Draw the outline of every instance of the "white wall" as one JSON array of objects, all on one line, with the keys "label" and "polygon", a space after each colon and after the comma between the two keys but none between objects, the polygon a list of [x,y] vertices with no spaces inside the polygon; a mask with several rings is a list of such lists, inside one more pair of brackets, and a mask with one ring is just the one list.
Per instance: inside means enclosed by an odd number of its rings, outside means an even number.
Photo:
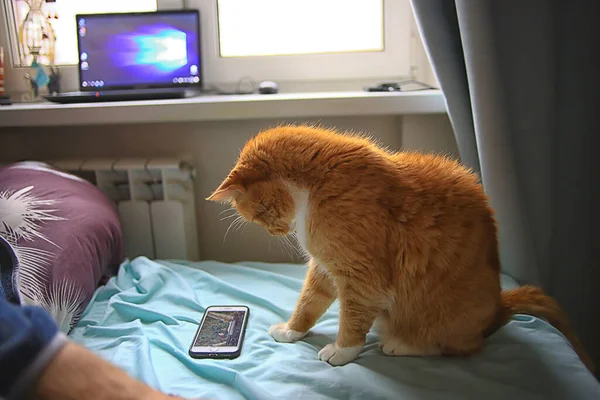
[{"label": "white wall", "polygon": [[229,222],[221,222],[219,213],[226,207],[203,201],[228,173],[245,141],[258,131],[283,122],[319,122],[324,125],[345,129],[359,130],[371,133],[392,149],[407,148],[446,153],[457,157],[457,150],[450,125],[445,115],[402,117],[392,116],[315,119],[304,121],[286,121],[262,120],[204,123],[87,126],[74,127],[30,128],[0,128],[0,162],[23,159],[94,158],[103,157],[147,157],[172,156],[189,158],[197,169],[196,189],[200,250],[201,258],[228,261],[250,260],[279,261],[289,260],[288,254],[279,247],[276,239],[270,240],[269,236],[256,226],[246,226],[242,231],[230,231],[224,244],[223,238]]},{"label": "white wall", "polygon": [[410,149],[447,155],[454,158],[459,158],[457,144],[447,115],[417,115],[403,118],[403,126],[402,147],[406,149]]}]

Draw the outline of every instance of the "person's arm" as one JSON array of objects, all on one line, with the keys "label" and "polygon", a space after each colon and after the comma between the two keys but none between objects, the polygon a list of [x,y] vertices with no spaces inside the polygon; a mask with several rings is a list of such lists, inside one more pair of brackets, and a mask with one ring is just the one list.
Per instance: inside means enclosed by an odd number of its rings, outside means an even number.
[{"label": "person's arm", "polygon": [[158,400],[174,400],[174,397],[165,395],[134,379],[120,369],[105,361],[88,350],[72,342],[67,342],[42,372],[34,388],[31,399],[40,400],[78,400],[82,399],[99,400],[135,400],[139,399]]},{"label": "person's arm", "polygon": [[0,373],[0,397],[9,400],[20,400],[30,398],[44,400],[62,400],[81,399],[100,400],[105,399],[118,400],[143,399],[154,400],[174,398],[161,393],[132,378],[123,371],[100,358],[84,348],[70,341],[59,329],[48,313],[40,307],[21,307],[8,303],[0,293]]},{"label": "person's arm", "polygon": [[0,365],[2,372],[0,376],[0,397],[10,399],[22,399],[26,397],[38,376],[40,372],[55,355],[65,344],[67,340],[65,335],[61,333],[53,320],[43,309],[36,307],[20,307],[10,303],[0,294]]}]

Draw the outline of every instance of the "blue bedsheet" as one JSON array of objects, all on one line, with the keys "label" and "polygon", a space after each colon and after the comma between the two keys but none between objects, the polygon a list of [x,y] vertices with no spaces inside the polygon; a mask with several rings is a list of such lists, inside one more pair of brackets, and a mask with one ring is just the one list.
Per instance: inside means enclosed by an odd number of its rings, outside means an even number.
[{"label": "blue bedsheet", "polygon": [[[293,344],[278,344],[266,333],[269,326],[289,318],[296,302],[306,270],[303,266],[256,263],[228,264],[213,262],[186,263],[154,262],[142,257],[122,265],[119,274],[98,291],[70,336],[104,358],[123,368],[132,375],[163,391],[188,397],[201,397],[209,399],[478,399],[600,399],[600,386],[582,364],[560,333],[540,319],[520,315],[488,339],[484,353],[467,359],[447,358],[397,358],[383,356],[377,345],[377,335],[370,334],[364,351],[354,363],[341,367],[332,367],[317,359],[317,353],[326,344],[334,340],[337,330],[337,303],[332,307],[303,341]],[[194,360],[187,355],[189,346],[206,306],[241,303],[250,307],[251,312],[242,355],[236,360]],[[505,277],[502,284],[509,286],[515,284]]]}]

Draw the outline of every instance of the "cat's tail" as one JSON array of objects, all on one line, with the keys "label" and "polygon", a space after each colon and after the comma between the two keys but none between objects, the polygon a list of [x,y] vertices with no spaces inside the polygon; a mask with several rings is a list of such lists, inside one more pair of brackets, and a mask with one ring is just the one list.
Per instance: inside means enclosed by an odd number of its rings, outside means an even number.
[{"label": "cat's tail", "polygon": [[562,333],[570,342],[582,361],[593,374],[595,373],[595,368],[591,359],[585,350],[581,342],[571,327],[568,318],[556,300],[544,293],[540,288],[528,285],[501,292],[501,306],[495,326],[499,327],[507,323],[510,318],[515,314],[521,313],[535,316],[544,319]]}]

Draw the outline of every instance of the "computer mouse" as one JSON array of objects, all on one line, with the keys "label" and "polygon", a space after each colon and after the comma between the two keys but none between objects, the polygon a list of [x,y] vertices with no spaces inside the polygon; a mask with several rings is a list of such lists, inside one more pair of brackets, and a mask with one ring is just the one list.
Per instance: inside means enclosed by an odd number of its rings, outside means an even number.
[{"label": "computer mouse", "polygon": [[261,81],[258,86],[258,90],[260,94],[274,94],[278,93],[279,89],[278,85],[276,82],[270,81]]}]

